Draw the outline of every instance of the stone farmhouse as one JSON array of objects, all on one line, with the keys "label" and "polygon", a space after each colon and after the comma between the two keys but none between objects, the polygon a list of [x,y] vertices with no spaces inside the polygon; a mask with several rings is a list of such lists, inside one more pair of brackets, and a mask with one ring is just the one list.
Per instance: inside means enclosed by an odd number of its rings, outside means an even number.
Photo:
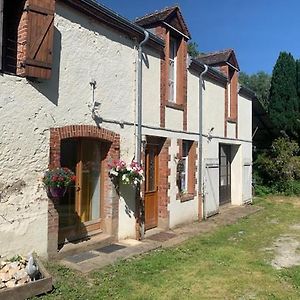
[{"label": "stone farmhouse", "polygon": [[[169,229],[179,225],[199,221],[217,213],[222,204],[242,205],[251,202],[252,152],[252,101],[255,97],[254,93],[238,84],[239,65],[232,49],[191,58],[187,52],[187,43],[191,38],[191,34],[178,6],[170,7],[137,19],[132,22],[93,0],[0,0],[0,54],[1,60],[0,91],[0,254],[6,256],[18,253],[25,254],[33,250],[43,257],[55,256],[64,244],[95,236],[111,242],[127,238],[141,239],[152,228]],[[121,184],[118,190],[109,176],[109,163],[118,158],[130,163],[133,159],[142,162],[145,173],[145,179],[138,194],[134,185]],[[46,169],[60,166],[69,168],[76,173],[76,182],[59,201],[49,198],[41,180]]]}]

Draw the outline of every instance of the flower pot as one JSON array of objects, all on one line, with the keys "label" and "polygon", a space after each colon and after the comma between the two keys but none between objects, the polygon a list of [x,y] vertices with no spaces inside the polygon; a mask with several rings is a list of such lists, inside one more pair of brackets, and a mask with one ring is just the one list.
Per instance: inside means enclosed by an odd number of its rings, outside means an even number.
[{"label": "flower pot", "polygon": [[49,189],[50,193],[53,198],[60,198],[64,196],[66,192],[67,188],[65,187],[49,187]]}]

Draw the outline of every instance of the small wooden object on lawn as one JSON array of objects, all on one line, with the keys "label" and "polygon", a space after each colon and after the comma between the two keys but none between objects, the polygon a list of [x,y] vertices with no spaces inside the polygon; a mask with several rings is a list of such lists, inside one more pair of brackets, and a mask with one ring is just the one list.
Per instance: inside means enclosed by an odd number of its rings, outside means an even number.
[{"label": "small wooden object on lawn", "polygon": [[38,266],[39,270],[41,274],[41,279],[35,280],[37,281],[32,281],[23,285],[11,288],[7,288],[0,290],[0,299],[11,300],[21,300],[29,298],[38,295],[48,292],[52,290],[52,278],[43,265],[37,256],[38,255],[34,255],[34,259]]}]

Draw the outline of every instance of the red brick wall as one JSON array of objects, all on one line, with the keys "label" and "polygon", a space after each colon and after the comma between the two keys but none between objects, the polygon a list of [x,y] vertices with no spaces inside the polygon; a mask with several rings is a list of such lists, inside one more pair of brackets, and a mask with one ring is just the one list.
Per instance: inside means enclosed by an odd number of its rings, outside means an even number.
[{"label": "red brick wall", "polygon": [[[228,84],[226,85],[225,92],[225,117],[224,132],[224,136],[227,137],[227,121],[233,122],[236,123],[236,139],[238,136],[238,83],[238,73],[237,71],[233,69],[229,69],[229,65],[222,65],[224,66],[220,66],[220,70],[228,79],[230,83],[230,94],[229,96],[228,88]],[[228,108],[229,103],[228,102],[230,96],[230,108]],[[230,109],[230,115],[227,114]]]},{"label": "red brick wall", "polygon": [[[28,26],[28,12],[24,11],[21,17],[18,28],[17,47],[17,67],[16,74],[22,76],[26,75],[25,74],[25,66],[27,42]],[[26,0],[25,7],[27,2]]]},{"label": "red brick wall", "polygon": [[164,52],[161,58],[161,63],[160,74],[161,72],[160,81],[160,97],[161,101],[160,106],[160,125],[163,129],[165,126],[165,108],[168,97],[168,69],[169,47],[169,35],[167,32],[166,28],[159,25],[156,29],[156,33],[159,37],[165,41],[165,45]]},{"label": "red brick wall", "polygon": [[[50,153],[49,168],[58,167],[60,166],[60,160],[61,142],[63,139],[74,138],[87,138],[98,139],[106,143],[108,150],[107,155],[104,160],[103,166],[104,180],[104,192],[102,205],[104,205],[103,226],[103,231],[113,236],[117,236],[118,228],[118,214],[119,200],[113,184],[108,175],[108,163],[113,160],[120,158],[120,138],[118,134],[108,130],[89,125],[71,125],[63,127],[50,129]],[[58,214],[55,205],[52,200],[49,200],[48,209],[48,254],[51,255],[57,253],[58,241],[58,229],[59,231]]]},{"label": "red brick wall", "polygon": [[171,172],[169,165],[171,158],[169,153],[169,149],[171,144],[171,139],[165,139],[161,148],[159,155],[159,173],[158,196],[158,219],[159,227],[169,228],[169,218],[168,203],[170,203],[170,199],[168,195],[168,190],[170,189],[170,185],[168,179]]},{"label": "red brick wall", "polygon": [[161,58],[161,72],[160,95],[161,99],[160,116],[160,126],[164,128],[165,126],[165,109],[166,105],[183,111],[183,130],[187,130],[187,70],[186,66],[187,54],[187,42],[184,38],[178,39],[179,43],[177,58],[176,88],[176,98],[175,103],[168,103],[169,96],[168,75],[169,55],[169,51],[170,31],[163,26],[158,26],[155,31],[157,35],[165,41],[165,45],[164,52]]},{"label": "red brick wall", "polygon": [[177,78],[176,103],[183,106],[183,130],[187,131],[187,70],[186,66],[187,54],[187,41],[183,38],[182,37],[178,51],[177,64]]}]

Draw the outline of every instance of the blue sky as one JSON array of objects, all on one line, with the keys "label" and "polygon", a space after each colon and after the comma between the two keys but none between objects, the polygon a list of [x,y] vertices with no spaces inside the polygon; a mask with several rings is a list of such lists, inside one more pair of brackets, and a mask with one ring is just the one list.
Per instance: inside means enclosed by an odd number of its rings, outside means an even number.
[{"label": "blue sky", "polygon": [[284,51],[291,52],[295,58],[300,58],[300,0],[294,0],[193,0],[174,0],[150,0],[146,1],[136,0],[130,0],[126,1],[118,0],[99,0],[99,2],[110,8],[125,17],[132,20],[136,17],[171,5],[178,4],[181,8],[184,17],[192,36],[192,40],[198,44],[200,52],[209,52],[229,48],[234,48],[241,70],[249,74],[255,73],[261,70],[271,74],[272,70],[280,51]]}]

